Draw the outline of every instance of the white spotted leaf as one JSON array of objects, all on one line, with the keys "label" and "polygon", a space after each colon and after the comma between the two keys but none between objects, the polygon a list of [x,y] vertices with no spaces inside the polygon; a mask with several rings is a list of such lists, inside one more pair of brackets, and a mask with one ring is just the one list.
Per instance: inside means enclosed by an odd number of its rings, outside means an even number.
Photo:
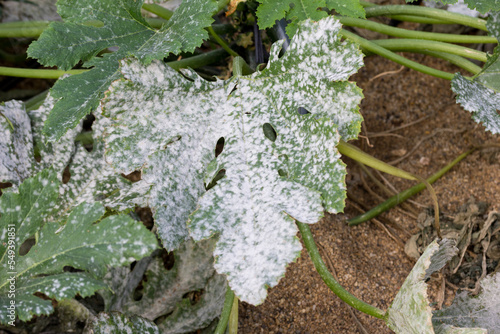
[{"label": "white spotted leaf", "polygon": [[[482,70],[473,80],[469,80],[458,73],[456,74],[451,83],[452,89],[457,95],[456,102],[461,104],[463,108],[472,113],[472,117],[476,122],[481,123],[485,126],[486,130],[496,134],[500,134],[500,47],[497,46],[493,55],[489,56],[487,61]],[[494,12],[488,17],[487,27],[490,35],[496,37],[500,42],[500,12]]]},{"label": "white spotted leaf", "polygon": [[[141,224],[124,215],[103,217],[105,210],[100,203],[83,203],[72,210],[64,221],[57,222],[51,221],[44,223],[45,218],[52,212],[59,195],[56,173],[46,169],[33,177],[25,180],[16,192],[7,190],[0,198],[0,228],[3,234],[2,241],[11,238],[12,242],[1,246],[0,251],[0,264],[2,268],[0,272],[0,323],[6,323],[9,319],[7,309],[13,299],[9,297],[11,282],[15,282],[16,315],[23,321],[31,319],[33,315],[50,314],[53,310],[50,300],[43,300],[33,294],[38,292],[57,300],[72,298],[77,294],[83,297],[91,295],[96,291],[107,287],[101,279],[107,267],[125,265],[150,253],[157,247],[156,238]],[[34,244],[26,254],[21,254],[21,244],[33,237]],[[68,273],[63,270],[66,265],[82,271],[75,273]]]},{"label": "white spotted leaf", "polygon": [[[111,82],[119,78],[118,61],[126,56],[133,55],[147,63],[154,59],[162,59],[171,53],[190,52],[202,44],[203,40],[208,38],[208,33],[203,29],[213,22],[212,16],[218,8],[216,0],[184,0],[172,17],[158,30],[153,29],[141,15],[140,10],[144,0],[61,0],[57,1],[58,12],[65,22],[53,22],[42,34],[39,39],[30,45],[28,52],[30,57],[38,59],[45,66],[55,66],[68,70],[81,61],[90,71],[64,78],[58,81],[50,91],[57,101],[43,128],[49,140],[57,140],[68,130],[77,126],[82,118],[98,107],[100,101]],[[96,56],[102,51],[112,47],[119,47],[115,53]]]},{"label": "white spotted leaf", "polygon": [[[105,132],[106,158],[119,172],[128,173],[141,168],[144,181],[152,185],[147,199],[154,212],[159,234],[167,250],[175,249],[191,235],[197,241],[219,234],[219,239],[215,249],[217,272],[227,275],[230,286],[242,300],[254,304],[261,303],[265,299],[267,287],[276,285],[287,265],[299,255],[301,246],[296,236],[297,230],[293,219],[312,224],[322,217],[324,210],[333,213],[343,210],[345,195],[345,168],[336,147],[340,139],[349,140],[357,137],[362,119],[357,107],[362,97],[361,90],[347,80],[362,64],[362,54],[352,42],[340,40],[339,32],[341,25],[332,16],[316,22],[306,21],[299,24],[299,29],[286,53],[280,58],[281,42],[272,46],[269,64],[265,70],[226,81],[207,82],[192,71],[185,71],[182,76],[159,61],[146,66],[133,59],[123,60],[121,70],[125,79],[116,81],[103,101],[103,115],[110,123]],[[223,169],[226,175],[207,193],[206,187]],[[268,123],[278,135],[274,141],[266,137],[263,129]],[[215,157],[216,142],[224,137],[224,148],[219,156]],[[311,113],[303,116],[297,112],[301,106]]]},{"label": "white spotted leaf", "polygon": [[109,313],[101,313],[90,322],[89,329],[93,334],[118,334],[129,333],[152,334],[160,334],[161,332],[155,323],[139,316],[127,316],[118,312],[113,312]]}]

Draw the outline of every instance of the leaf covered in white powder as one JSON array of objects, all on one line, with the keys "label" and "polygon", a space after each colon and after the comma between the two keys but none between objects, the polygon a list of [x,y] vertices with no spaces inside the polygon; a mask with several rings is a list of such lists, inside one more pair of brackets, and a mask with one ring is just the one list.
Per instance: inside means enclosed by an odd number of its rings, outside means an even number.
[{"label": "leaf covered in white powder", "polygon": [[[122,61],[121,71],[126,79],[114,82],[103,102],[103,114],[110,122],[105,132],[106,158],[119,172],[128,173],[141,168],[144,181],[152,185],[148,201],[154,212],[159,234],[165,247],[170,250],[177,248],[190,235],[196,240],[206,239],[215,234],[220,235],[215,250],[217,271],[227,275],[230,286],[242,300],[254,304],[261,303],[265,299],[267,287],[274,286],[284,273],[286,265],[299,256],[300,248],[294,219],[307,223],[314,223],[322,217],[324,210],[333,213],[343,210],[345,195],[345,168],[336,147],[340,139],[349,140],[357,137],[362,119],[357,109],[362,96],[360,89],[346,80],[363,65],[361,53],[353,43],[341,40],[339,33],[341,26],[332,16],[316,22],[305,21],[299,25],[299,29],[286,53],[280,59],[281,42],[272,47],[269,64],[265,70],[226,81],[207,82],[191,71],[184,71],[184,77],[158,61],[146,67],[132,59]],[[206,187],[223,169],[226,175],[207,193]],[[216,144],[222,137],[225,143],[221,154],[215,157]],[[311,113],[303,116],[297,111],[301,106]],[[276,133],[276,138],[265,134],[265,130]]]},{"label": "leaf covered in white powder", "polygon": [[[494,134],[500,134],[500,47],[497,46],[493,55],[489,56],[488,59],[481,72],[476,75],[472,81],[457,73],[452,81],[452,89],[457,95],[457,103],[461,104],[463,108],[472,113],[472,117],[475,121],[484,125],[487,131],[491,131]],[[488,18],[487,27],[490,35],[496,37],[500,42],[500,12],[492,12]]]},{"label": "leaf covered in white powder", "polygon": [[[51,221],[44,224],[45,218],[52,212],[59,195],[59,182],[54,171],[44,170],[33,177],[25,180],[16,192],[7,190],[0,198],[0,228],[3,240],[9,240],[0,246],[0,322],[5,323],[9,320],[7,307],[12,303],[9,294],[14,284],[15,288],[15,313],[23,322],[31,319],[33,315],[49,314],[53,311],[51,301],[42,299],[33,294],[37,292],[58,300],[71,298],[78,294],[83,297],[91,295],[96,291],[107,287],[99,278],[104,275],[106,265],[115,266],[125,265],[150,253],[157,247],[155,236],[141,224],[124,215],[103,217],[105,210],[101,204],[83,203],[70,212],[67,218],[60,222]],[[34,244],[26,254],[21,254],[21,245],[31,238]],[[63,272],[66,265],[82,271],[75,273]]]}]

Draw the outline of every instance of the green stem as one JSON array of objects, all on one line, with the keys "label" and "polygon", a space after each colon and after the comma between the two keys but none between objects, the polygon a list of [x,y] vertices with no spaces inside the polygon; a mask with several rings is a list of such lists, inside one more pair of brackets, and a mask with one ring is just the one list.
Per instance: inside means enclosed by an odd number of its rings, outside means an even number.
[{"label": "green stem", "polygon": [[239,55],[229,47],[225,41],[219,36],[218,35],[211,26],[210,26],[205,29],[210,33],[210,34],[223,49],[227,51],[230,55],[234,57],[238,57]]},{"label": "green stem", "polygon": [[361,150],[355,146],[345,142],[342,139],[337,146],[340,153],[359,162],[385,173],[406,179],[411,180],[418,180],[418,178],[411,174],[377,159],[366,153]]},{"label": "green stem", "polygon": [[[420,192],[426,188],[426,186],[423,182],[416,185],[389,198],[389,199],[365,213],[363,214],[348,220],[349,225],[353,226],[369,220],[405,201],[412,196]],[[449,164],[437,172],[427,179],[428,184],[432,184],[440,178],[446,173],[454,166],[470,154],[476,150],[472,149],[462,154],[454,160]]]},{"label": "green stem", "polygon": [[199,55],[187,58],[184,58],[178,61],[166,62],[170,67],[176,70],[183,68],[188,68],[188,67],[193,69],[197,68],[213,63],[218,60],[226,56],[227,54],[226,50],[222,49],[219,49],[211,51]]},{"label": "green stem", "polygon": [[31,98],[25,102],[24,103],[26,110],[33,110],[37,108],[42,105],[46,98],[49,92],[49,90],[45,90],[45,91]]},{"label": "green stem", "polygon": [[387,6],[374,6],[365,8],[366,18],[380,16],[407,15],[420,16],[468,26],[482,30],[487,31],[485,20],[471,17],[466,15],[455,13],[440,9],[418,6],[394,5],[389,5]]},{"label": "green stem", "polygon": [[237,334],[238,328],[238,311],[239,301],[238,297],[235,296],[234,298],[230,316],[228,323],[228,331],[227,329],[228,334]]},{"label": "green stem", "polygon": [[225,298],[223,309],[220,317],[219,322],[214,332],[214,334],[224,334],[227,327],[233,304],[233,301],[235,296],[229,285],[228,285],[226,293]]},{"label": "green stem", "polygon": [[380,40],[372,40],[371,42],[391,51],[398,51],[417,52],[421,50],[443,52],[481,61],[486,63],[487,57],[486,53],[476,50],[457,45],[436,41],[413,39],[382,39]]},{"label": "green stem", "polygon": [[419,53],[427,55],[445,60],[473,74],[474,75],[482,71],[482,68],[462,57],[455,55],[453,55],[443,52],[426,51],[420,50],[416,53]]},{"label": "green stem", "polygon": [[72,70],[66,71],[55,69],[34,69],[18,68],[6,67],[0,66],[0,75],[16,77],[32,78],[45,79],[57,79],[61,76],[65,74],[79,74],[84,72],[87,70]]},{"label": "green stem", "polygon": [[470,35],[449,34],[418,31],[403,29],[364,19],[336,16],[336,17],[344,26],[348,26],[361,28],[391,36],[403,38],[408,38],[424,40],[429,40],[452,43],[461,43],[465,44],[472,43],[499,43],[495,37]]},{"label": "green stem", "polygon": [[385,319],[385,312],[378,308],[362,301],[347,291],[338,283],[330,272],[320,256],[319,251],[314,241],[312,234],[308,225],[297,221],[296,223],[299,229],[306,248],[316,269],[320,276],[329,288],[342,300],[354,308],[362,312],[380,319]]},{"label": "green stem", "polygon": [[233,76],[243,76],[252,74],[254,72],[246,62],[243,58],[238,56],[233,59]]},{"label": "green stem", "polygon": [[158,16],[163,19],[168,20],[172,17],[173,13],[173,12],[157,4],[152,3],[154,4],[144,4],[142,5],[142,9],[143,9]]},{"label": "green stem", "polygon": [[440,78],[448,80],[453,80],[454,74],[438,70],[432,68],[418,63],[410,60],[384,48],[353,33],[342,29],[340,33],[344,37],[349,39],[355,42],[365,49],[369,51],[384,57],[395,62],[404,66],[418,71],[427,74]]}]

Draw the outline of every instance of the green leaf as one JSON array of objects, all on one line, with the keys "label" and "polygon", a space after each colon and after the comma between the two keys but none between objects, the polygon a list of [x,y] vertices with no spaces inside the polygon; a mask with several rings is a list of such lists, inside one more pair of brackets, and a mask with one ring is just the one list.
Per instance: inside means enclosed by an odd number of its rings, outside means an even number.
[{"label": "green leaf", "polygon": [[21,102],[15,101],[11,101],[0,104],[0,182],[9,182],[16,186],[20,184],[23,180],[31,175],[34,161],[33,144],[31,138],[31,129],[30,120],[25,111],[24,106]]},{"label": "green leaf", "polygon": [[142,318],[138,316],[133,316],[127,317],[126,315],[116,312],[110,313],[101,313],[94,319],[90,322],[89,329],[93,334],[117,334],[130,333],[153,334],[160,334],[160,331],[154,322]]},{"label": "green leaf", "polygon": [[[489,57],[482,71],[474,77],[472,81],[465,78],[459,73],[455,74],[451,84],[452,90],[457,94],[456,101],[461,104],[463,108],[472,113],[472,117],[475,121],[484,125],[487,131],[491,131],[494,135],[500,133],[500,47],[497,45],[493,55]],[[500,41],[500,12],[491,13],[487,23],[489,34],[495,37]]]},{"label": "green leaf", "polygon": [[[323,210],[334,213],[343,210],[345,195],[345,168],[336,147],[340,138],[348,140],[356,137],[360,129],[361,118],[357,108],[362,96],[360,89],[346,81],[362,64],[362,55],[354,43],[342,42],[338,33],[341,26],[332,16],[316,23],[304,21],[285,55],[279,59],[280,43],[273,45],[269,65],[264,71],[226,81],[207,82],[191,71],[183,71],[189,80],[157,61],[146,67],[132,59],[123,61],[121,70],[126,79],[115,82],[103,104],[103,114],[110,122],[105,134],[107,160],[121,173],[142,169],[144,181],[152,185],[148,200],[154,212],[159,234],[166,249],[175,249],[190,235],[196,240],[206,239],[217,233],[220,237],[215,251],[217,272],[227,275],[232,288],[242,300],[255,304],[264,301],[267,286],[274,286],[283,274],[287,264],[299,255],[300,245],[296,237],[297,229],[292,218],[312,224],[322,218]],[[223,168],[226,176],[207,192],[205,188]],[[278,135],[273,142],[264,135],[264,126],[267,122]],[[216,159],[214,154],[216,142],[224,137],[224,149]],[[298,107],[305,107],[311,114],[299,115]],[[287,177],[280,176],[279,170],[286,171]],[[185,224],[190,216],[189,231]]]},{"label": "green leaf", "polygon": [[[57,176],[55,172],[45,170],[21,183],[18,192],[5,192],[0,199],[0,228],[6,235],[4,241],[9,237],[9,242],[0,246],[0,263],[3,269],[0,274],[0,322],[5,323],[10,320],[6,307],[11,304],[11,282],[15,282],[15,294],[16,314],[23,321],[29,320],[33,315],[48,314],[53,312],[51,302],[34,296],[36,291],[58,300],[71,298],[78,294],[83,297],[91,295],[96,291],[107,286],[97,278],[104,275],[106,265],[117,266],[127,264],[148,254],[156,247],[156,238],[141,224],[126,216],[112,216],[102,219],[105,210],[101,204],[84,203],[72,210],[63,225],[53,222],[43,223],[46,217],[52,212],[59,194]],[[20,247],[28,239],[36,235],[36,244],[24,255],[20,255]],[[62,270],[67,265],[84,272],[67,273]]]},{"label": "green leaf", "polygon": [[[167,270],[161,257],[154,258],[149,265],[142,283],[142,294],[140,300],[135,300],[133,293],[139,282],[133,277],[139,274],[126,268],[115,268],[105,276],[115,294],[105,291],[101,293],[106,303],[106,309],[114,310],[129,314],[135,314],[150,320],[155,320],[162,332],[166,334],[193,332],[209,325],[221,312],[227,287],[226,281],[224,277],[215,273],[212,254],[215,240],[211,239],[196,243],[191,240],[186,241],[174,254],[175,258],[173,267]],[[195,303],[185,296],[191,293],[195,293],[199,295]],[[132,282],[132,286],[123,282]]]},{"label": "green leaf", "polygon": [[[451,306],[445,309],[434,312],[432,319],[435,327],[452,328],[459,330],[464,330],[460,327],[472,327],[467,329],[471,332],[464,331],[463,333],[500,333],[500,301],[498,297],[500,294],[500,272],[483,279],[481,283],[481,293],[476,296],[470,296],[464,291],[458,293]],[[451,329],[447,331],[442,331],[442,333],[455,333]],[[441,333],[437,330],[436,333]]]},{"label": "green leaf", "polygon": [[[29,57],[37,58],[45,66],[57,66],[63,69],[70,69],[80,61],[84,61],[84,67],[94,67],[91,71],[59,80],[52,89],[52,96],[58,100],[47,120],[44,130],[50,141],[59,139],[67,130],[76,126],[84,116],[95,109],[111,82],[119,78],[118,60],[133,54],[146,64],[155,59],[162,59],[170,53],[191,52],[209,36],[204,29],[214,21],[211,17],[217,10],[218,6],[215,0],[197,0],[185,1],[181,4],[172,17],[160,30],[156,31],[147,24],[140,12],[143,0],[62,0],[57,3],[59,13],[65,22],[53,22],[44,32],[37,41],[31,44],[28,50]],[[101,57],[95,57],[102,51],[110,47],[119,47],[118,51]]]},{"label": "green leaf", "polygon": [[434,333],[432,321],[432,312],[427,295],[427,286],[425,281],[434,272],[441,269],[456,253],[457,251],[453,241],[445,239],[439,244],[435,241],[428,246],[408,276],[386,313],[387,318],[386,321],[388,326],[397,333]]},{"label": "green leaf", "polygon": [[276,21],[285,18],[291,22],[286,29],[288,36],[293,37],[297,29],[298,22],[308,19],[317,21],[327,16],[327,13],[322,9],[327,8],[335,11],[342,15],[353,17],[365,17],[365,12],[358,0],[280,0],[276,1],[266,0],[257,0],[260,4],[256,12],[258,19],[258,24],[260,29],[264,29],[272,27]]}]

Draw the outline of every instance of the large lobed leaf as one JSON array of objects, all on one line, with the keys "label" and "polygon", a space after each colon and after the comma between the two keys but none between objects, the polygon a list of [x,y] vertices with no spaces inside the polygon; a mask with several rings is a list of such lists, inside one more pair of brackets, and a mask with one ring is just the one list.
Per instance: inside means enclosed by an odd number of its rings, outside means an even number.
[{"label": "large lobed leaf", "polygon": [[[472,117],[477,123],[482,122],[486,129],[494,134],[500,133],[500,58],[500,47],[497,46],[493,55],[489,56],[487,61],[481,72],[471,81],[457,73],[452,81],[452,89],[457,95],[457,103],[460,103],[464,108],[472,113]],[[500,42],[500,12],[491,13],[487,23],[487,27],[490,35],[496,37]]]},{"label": "large lobed leaf", "polygon": [[[53,22],[37,41],[31,44],[28,53],[30,57],[37,58],[43,65],[59,67],[66,70],[83,61],[85,67],[94,67],[90,71],[59,80],[51,90],[52,96],[58,100],[46,122],[44,130],[50,140],[59,139],[67,130],[75,127],[85,115],[96,109],[110,83],[119,78],[118,60],[130,55],[138,57],[142,62],[147,63],[154,59],[162,59],[170,53],[191,52],[209,36],[204,29],[213,22],[212,16],[218,9],[216,0],[187,0],[182,3],[168,22],[158,32],[151,28],[141,16],[140,10],[144,0],[60,0],[57,4],[59,13],[65,22]],[[119,47],[118,51],[99,57],[95,55],[110,47]]]},{"label": "large lobed leaf", "polygon": [[256,12],[259,28],[263,29],[272,27],[276,21],[284,18],[290,21],[286,29],[288,36],[291,37],[297,32],[298,23],[304,20],[309,19],[315,21],[325,18],[328,14],[322,9],[326,8],[337,11],[339,14],[352,17],[365,17],[365,13],[363,8],[358,0],[269,0],[257,0],[260,4]]},{"label": "large lobed leaf", "polygon": [[[345,195],[345,168],[336,147],[340,138],[347,140],[357,137],[360,127],[361,117],[357,110],[362,96],[359,88],[345,80],[362,65],[362,55],[354,44],[341,41],[338,33],[341,26],[332,16],[318,22],[304,21],[284,57],[279,58],[280,42],[273,46],[268,68],[261,72],[227,81],[207,82],[193,72],[185,71],[190,81],[158,61],[146,67],[135,60],[123,60],[121,69],[126,79],[115,82],[103,103],[103,114],[110,121],[105,136],[107,160],[125,174],[141,168],[144,180],[152,185],[148,200],[154,211],[159,234],[166,249],[175,249],[190,235],[196,240],[209,238],[214,234],[220,234],[215,251],[217,272],[226,274],[233,290],[245,301],[256,304],[264,300],[267,286],[274,286],[283,274],[287,264],[298,256],[300,250],[294,218],[307,223],[313,223],[320,219],[324,209],[333,213],[343,210]],[[226,176],[213,188],[206,193],[205,188],[223,168]],[[278,138],[273,141],[267,138],[262,128],[266,123],[274,128]],[[214,153],[216,144],[220,137],[224,138],[224,149],[216,159]],[[311,114],[299,115],[298,107],[305,107]],[[189,231],[185,224],[190,216]]]},{"label": "large lobed leaf", "polygon": [[[8,317],[7,307],[11,304],[12,299],[9,295],[11,288],[11,282],[15,282],[15,293],[16,315],[23,321],[29,320],[34,315],[49,314],[53,311],[51,301],[38,298],[33,294],[37,292],[58,300],[71,298],[78,294],[83,297],[91,295],[96,291],[107,286],[98,278],[104,275],[106,265],[115,266],[125,265],[148,254],[156,248],[156,239],[145,227],[126,216],[112,216],[102,219],[105,211],[102,205],[97,203],[93,204],[84,203],[75,208],[64,221],[43,223],[46,217],[52,212],[59,195],[59,183],[56,172],[45,170],[20,184],[19,192],[7,191],[0,198],[0,226],[2,233],[2,240],[9,238],[12,242],[0,245],[0,262],[2,269],[0,273],[0,322],[5,323],[12,319]],[[37,235],[36,242],[26,255],[20,255],[21,244]],[[67,265],[84,272],[69,273],[62,270]]]}]

